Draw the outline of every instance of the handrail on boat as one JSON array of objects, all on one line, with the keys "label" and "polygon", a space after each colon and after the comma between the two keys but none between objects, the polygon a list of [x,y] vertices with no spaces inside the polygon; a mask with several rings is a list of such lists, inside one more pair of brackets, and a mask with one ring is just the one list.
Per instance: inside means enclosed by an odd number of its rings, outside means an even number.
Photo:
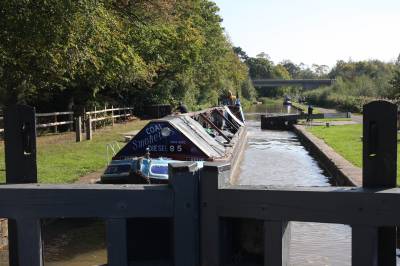
[{"label": "handrail on boat", "polygon": [[[112,157],[114,157],[121,148],[120,147],[119,143],[117,141],[113,141],[113,142],[106,144],[106,165],[107,167],[110,161],[111,161]],[[111,151],[112,155],[110,157],[110,153]]]}]

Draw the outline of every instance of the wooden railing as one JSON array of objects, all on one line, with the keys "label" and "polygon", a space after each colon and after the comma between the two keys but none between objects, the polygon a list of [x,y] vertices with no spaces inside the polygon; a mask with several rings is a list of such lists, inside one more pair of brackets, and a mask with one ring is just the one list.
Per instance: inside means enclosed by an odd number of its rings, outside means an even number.
[{"label": "wooden railing", "polygon": [[[63,112],[43,113],[37,113],[36,115],[36,119],[39,120],[42,118],[47,118],[47,119],[51,118],[53,120],[52,122],[42,123],[39,122],[36,126],[38,128],[47,128],[52,127],[54,128],[54,132],[57,133],[58,131],[58,127],[62,125],[70,125],[68,130],[72,131],[73,129],[74,120],[73,117],[74,113],[70,111],[66,111],[68,112]],[[61,116],[65,118],[61,121],[60,121],[59,117]],[[64,120],[67,119],[69,120]]]},{"label": "wooden railing", "polygon": [[339,187],[309,188],[286,188],[255,186],[231,186],[219,187],[215,175],[222,170],[206,168],[201,177],[201,199],[202,213],[201,228],[202,236],[201,251],[202,265],[213,266],[229,264],[231,258],[223,256],[225,249],[229,249],[230,244],[228,240],[220,236],[223,229],[222,222],[225,218],[246,219],[255,219],[263,222],[264,232],[264,265],[288,265],[288,251],[290,240],[290,221],[347,224],[352,227],[352,266],[383,265],[396,265],[396,233],[395,228],[400,222],[400,214],[398,210],[400,202],[400,188],[384,189],[374,189]]},{"label": "wooden railing", "polygon": [[[171,177],[170,185],[44,185],[31,184],[5,185],[0,186],[0,216],[10,219],[11,223],[9,235],[14,236],[15,242],[10,241],[10,265],[29,266],[43,266],[43,261],[41,231],[41,219],[48,218],[96,218],[103,219],[106,223],[107,239],[108,265],[122,266],[128,265],[127,234],[127,220],[134,218],[174,218],[172,229],[175,265],[193,265],[193,260],[198,261],[198,246],[196,241],[198,230],[198,219],[194,218],[198,214],[197,198],[190,194],[198,185],[198,175],[193,173],[195,169],[187,165],[176,165],[171,168]],[[146,265],[157,265],[162,262],[155,262]],[[180,173],[185,172],[184,176]]]},{"label": "wooden railing", "polygon": [[95,108],[95,110],[93,111],[86,112],[86,119],[90,118],[92,123],[94,123],[99,121],[110,120],[112,124],[115,120],[117,118],[127,118],[131,116],[132,116],[132,112],[134,108],[130,107],[118,108],[111,107],[110,109],[105,108],[99,110]]},{"label": "wooden railing", "polygon": [[[69,129],[71,130],[73,129],[72,125],[74,124],[73,116],[74,112],[66,111],[68,112],[63,112],[43,113],[37,113],[36,116],[37,120],[39,120],[39,124],[38,122],[36,126],[38,128],[48,128],[52,127],[54,128],[54,132],[57,133],[58,131],[58,127],[64,125],[70,125]],[[46,123],[40,122],[44,117],[47,120],[52,120],[52,122],[44,122]],[[0,133],[4,132],[4,128],[0,128]],[[60,116],[64,116],[63,120],[59,119]],[[0,117],[0,121],[2,121],[5,119],[2,117]]]},{"label": "wooden railing", "polygon": [[[43,265],[40,218],[77,217],[97,217],[107,222],[108,265],[128,265],[127,234],[127,219],[142,217],[167,217],[172,219],[173,261],[137,262],[133,265],[219,266],[230,265],[229,236],[231,232],[227,218],[233,218],[237,220],[252,219],[262,222],[263,228],[263,266],[287,265],[290,236],[289,221],[349,224],[352,228],[352,266],[396,265],[396,227],[400,222],[400,189],[396,187],[397,137],[395,108],[389,103],[376,102],[364,106],[363,163],[363,188],[339,187],[306,188],[292,187],[239,186],[225,185],[231,166],[217,163],[205,163],[201,171],[192,162],[170,165],[169,175],[170,185],[58,185],[14,184],[10,183],[37,183],[35,135],[33,130],[34,114],[29,108],[11,109],[6,118],[6,173],[8,185],[0,185],[0,217],[9,218],[10,254],[11,265]],[[234,265],[261,265],[240,262]],[[27,129],[21,131],[21,124]]]},{"label": "wooden railing", "polygon": [[[95,131],[99,124],[96,122],[104,121],[108,120],[112,127],[118,118],[126,119],[133,116],[133,107],[116,108],[112,107],[109,109],[105,108],[103,109],[97,110],[85,112],[83,116],[79,116],[74,119],[74,112],[70,111],[63,112],[41,113],[36,113],[35,116],[37,121],[36,126],[37,129],[53,128],[55,133],[59,133],[59,127],[62,126],[69,125],[67,130],[71,131],[75,130],[77,137],[77,141],[81,141],[82,139],[81,133],[86,132],[86,139],[91,140],[92,138],[92,131]],[[4,118],[0,116],[0,124],[4,124]],[[0,128],[0,133],[4,133],[4,128]],[[85,127],[81,126],[84,122]]]},{"label": "wooden railing", "polygon": [[[130,107],[122,108],[114,108],[108,109],[105,107],[104,109],[98,110],[95,109],[94,111],[86,112],[84,117],[85,123],[86,140],[91,140],[93,136],[91,131],[95,131],[97,126],[97,122],[101,121],[105,121],[107,120],[112,124],[110,125],[114,125],[116,119],[121,118],[122,118],[126,119],[134,115],[132,113],[134,108]],[[77,124],[81,123],[82,122],[78,121]],[[77,136],[77,141],[78,139],[78,134]],[[82,119],[78,118],[78,120]]]}]

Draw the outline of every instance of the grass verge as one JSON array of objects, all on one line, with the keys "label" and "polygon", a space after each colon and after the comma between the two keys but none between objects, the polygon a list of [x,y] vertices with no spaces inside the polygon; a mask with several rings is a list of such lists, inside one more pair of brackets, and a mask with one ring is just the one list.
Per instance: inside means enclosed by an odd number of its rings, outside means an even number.
[{"label": "grass verge", "polygon": [[263,105],[282,104],[283,103],[283,99],[279,98],[274,98],[264,97],[260,97],[262,98],[257,99],[262,102]]},{"label": "grass verge", "polygon": [[[308,109],[308,105],[301,104],[297,102],[292,102],[292,106],[299,108],[303,110],[303,112],[307,113]],[[321,110],[314,106],[313,107],[313,114],[318,114],[322,113]]]},{"label": "grass verge", "polygon": [[[358,125],[348,125],[325,127],[312,127],[307,129],[318,138],[322,139],[337,152],[353,164],[358,167],[362,167],[362,143],[361,139],[362,133],[362,125],[356,124]],[[397,184],[400,185],[400,150],[399,143],[398,141],[397,172]]]},{"label": "grass verge", "polygon": [[[117,124],[113,127],[108,127],[94,132],[92,141],[85,141],[78,143],[75,142],[75,133],[69,133],[58,135],[41,137],[37,139],[37,152],[38,178],[40,183],[71,183],[76,181],[82,176],[102,169],[106,164],[106,145],[114,141],[120,141],[123,146],[123,133],[142,128],[147,122],[138,120],[124,124]],[[0,182],[5,182],[4,144],[3,141],[0,145]]]},{"label": "grass verge", "polygon": [[[352,119],[350,118],[323,118],[321,119],[314,119],[311,121],[316,122],[328,122],[345,121],[352,121]],[[304,124],[306,123],[306,119],[300,119],[299,121],[300,123],[304,123]]]}]

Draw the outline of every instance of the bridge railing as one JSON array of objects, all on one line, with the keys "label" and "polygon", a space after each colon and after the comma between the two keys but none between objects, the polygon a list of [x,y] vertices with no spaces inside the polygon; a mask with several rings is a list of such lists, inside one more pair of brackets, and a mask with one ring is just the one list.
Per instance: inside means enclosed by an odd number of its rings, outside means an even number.
[{"label": "bridge railing", "polygon": [[332,85],[337,81],[333,79],[294,79],[290,80],[276,79],[255,79],[252,84],[256,87],[262,87],[266,88],[271,87],[292,86],[301,86],[305,88],[316,88],[320,86],[328,86]]}]

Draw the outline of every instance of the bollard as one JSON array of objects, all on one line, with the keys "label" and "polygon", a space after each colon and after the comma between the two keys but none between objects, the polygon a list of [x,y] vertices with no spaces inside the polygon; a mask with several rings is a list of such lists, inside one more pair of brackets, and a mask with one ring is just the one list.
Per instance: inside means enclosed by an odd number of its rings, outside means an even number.
[{"label": "bollard", "polygon": [[86,140],[92,140],[92,120],[90,116],[89,115],[86,121]]},{"label": "bollard", "polygon": [[82,140],[82,121],[81,116],[80,116],[76,118],[75,121],[76,138],[76,142],[81,142]]},{"label": "bollard", "polygon": [[[397,109],[396,105],[385,101],[375,101],[364,106],[363,116],[363,188],[391,188],[396,187],[397,157],[397,139],[396,116]],[[381,265],[396,266],[396,227],[377,227],[358,225],[352,227],[352,265],[358,266]]]}]

